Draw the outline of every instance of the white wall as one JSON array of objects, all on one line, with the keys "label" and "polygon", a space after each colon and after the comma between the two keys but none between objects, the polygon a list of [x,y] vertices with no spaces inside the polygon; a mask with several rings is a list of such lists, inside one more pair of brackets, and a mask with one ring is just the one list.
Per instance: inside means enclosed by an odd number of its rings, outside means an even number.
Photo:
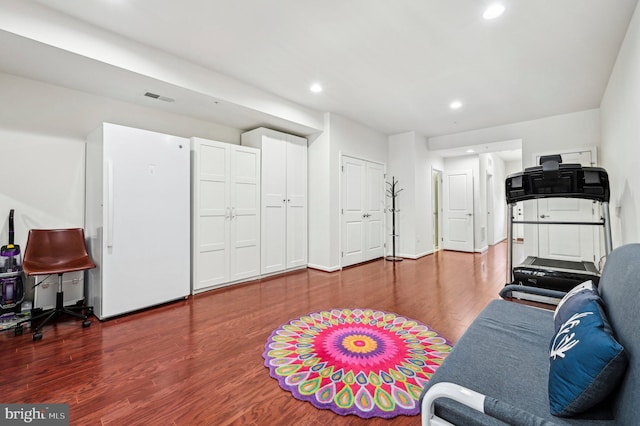
[{"label": "white wall", "polygon": [[[434,248],[433,236],[432,191],[431,173],[432,167],[438,170],[443,170],[442,158],[427,149],[427,138],[414,132],[408,132],[388,137],[389,163],[387,176],[389,183],[394,176],[398,181],[398,187],[403,189],[396,199],[396,209],[400,210],[396,215],[396,232],[399,236],[396,241],[396,255],[408,258],[417,258],[433,252]],[[388,234],[391,235],[391,213],[387,215]],[[391,242],[390,237],[387,242],[387,253],[391,255]],[[388,207],[391,208],[391,200],[388,200]]]},{"label": "white wall", "polygon": [[[331,113],[325,113],[324,118],[324,133],[310,137],[309,161],[310,165],[309,172],[309,210],[319,209],[309,214],[309,266],[330,272],[340,268],[340,237],[341,217],[340,213],[341,197],[341,186],[340,164],[342,155],[347,155],[371,161],[387,164],[387,140],[386,136],[350,119]],[[321,177],[311,176],[312,171],[322,170]]]},{"label": "white wall", "polygon": [[639,171],[640,155],[640,9],[636,6],[636,10],[629,25],[626,36],[620,50],[601,104],[602,141],[601,152],[601,164],[609,173],[611,192],[611,207],[613,242],[614,247],[627,243],[640,242],[640,176]]},{"label": "white wall", "polygon": [[331,206],[332,181],[336,181],[331,175],[331,137],[330,114],[326,113],[324,117],[325,121],[323,132],[308,137],[308,213],[309,231],[308,235],[309,245],[309,266],[319,269],[328,270],[336,270],[340,267],[332,257],[332,249],[337,250],[338,236],[332,235],[330,230],[335,227],[331,213],[337,206]]},{"label": "white wall", "polygon": [[505,177],[515,173],[523,171],[522,160],[520,160],[522,159],[505,162]]},{"label": "white wall", "polygon": [[600,145],[600,116],[598,108],[590,110],[561,115],[460,133],[429,138],[428,144],[430,150],[446,149],[517,139],[522,139],[522,149],[523,167],[535,166],[534,153],[539,152],[551,152],[556,149],[563,148],[589,148]]},{"label": "white wall", "polygon": [[240,130],[164,112],[6,74],[0,73],[0,153],[0,181],[3,187],[0,193],[0,242],[8,239],[8,213],[11,208],[15,208],[16,243],[24,246],[29,228],[84,227],[84,144],[86,135],[104,121],[189,137],[196,136],[239,144]]},{"label": "white wall", "polygon": [[[397,190],[403,189],[396,198],[396,215],[395,219],[396,245],[396,256],[409,257],[417,254],[416,243],[417,238],[416,231],[416,221],[419,214],[416,210],[416,191],[415,138],[415,132],[408,132],[403,134],[393,135],[388,138],[389,163],[388,172],[388,182],[395,178]],[[387,235],[391,235],[392,231],[391,222],[391,212],[387,216]],[[387,253],[392,255],[392,240],[387,238]],[[391,201],[388,197],[387,205],[391,209]]]},{"label": "white wall", "polygon": [[484,214],[486,215],[487,209],[491,210],[491,215],[487,217],[487,222],[490,218],[493,223],[493,239],[490,238],[488,232],[490,224],[486,222],[487,230],[487,237],[486,244],[493,245],[506,238],[506,196],[505,192],[506,166],[504,161],[498,156],[494,154],[480,154],[481,164],[484,164],[485,174],[485,186],[486,186],[486,175],[492,175],[493,188],[485,187],[484,191],[481,188],[481,197],[486,203],[487,199],[487,192],[491,191],[493,204],[490,206],[485,206]]}]

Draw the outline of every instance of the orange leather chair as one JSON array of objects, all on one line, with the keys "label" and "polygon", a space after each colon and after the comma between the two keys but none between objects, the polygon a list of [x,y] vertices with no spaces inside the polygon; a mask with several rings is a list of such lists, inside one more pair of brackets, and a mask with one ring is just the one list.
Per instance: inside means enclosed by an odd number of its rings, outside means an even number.
[{"label": "orange leather chair", "polygon": [[57,317],[63,314],[82,319],[82,327],[89,327],[91,323],[85,312],[91,312],[91,308],[83,305],[64,307],[63,280],[63,273],[86,270],[97,267],[88,254],[85,242],[84,231],[81,227],[72,229],[55,229],[49,230],[33,229],[29,231],[23,262],[23,270],[27,276],[58,274],[58,290],[56,294],[56,305],[54,309],[47,310],[30,319],[32,327],[35,322],[43,318],[34,329],[33,341],[40,340],[42,336],[41,329],[48,323]]}]

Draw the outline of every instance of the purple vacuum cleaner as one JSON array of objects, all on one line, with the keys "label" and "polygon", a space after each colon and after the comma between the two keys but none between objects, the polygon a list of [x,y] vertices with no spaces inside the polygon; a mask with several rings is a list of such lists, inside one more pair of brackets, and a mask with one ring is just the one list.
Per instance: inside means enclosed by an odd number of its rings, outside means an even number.
[{"label": "purple vacuum cleaner", "polygon": [[22,266],[20,246],[14,243],[14,210],[11,208],[9,216],[9,240],[7,245],[3,245],[0,249],[0,313],[13,312],[19,312],[21,303],[24,297],[24,288],[22,278]]}]

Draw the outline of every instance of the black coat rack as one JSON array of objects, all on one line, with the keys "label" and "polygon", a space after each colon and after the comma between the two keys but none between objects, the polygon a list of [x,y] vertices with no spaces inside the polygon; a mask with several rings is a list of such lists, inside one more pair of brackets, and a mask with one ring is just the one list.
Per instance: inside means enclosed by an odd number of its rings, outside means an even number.
[{"label": "black coat rack", "polygon": [[392,256],[387,256],[385,259],[389,261],[402,261],[402,258],[396,256],[396,237],[399,237],[396,233],[396,212],[399,212],[400,210],[396,208],[396,199],[398,195],[403,189],[398,189],[397,186],[398,182],[393,176],[391,182],[386,182],[389,187],[387,189],[387,195],[391,198],[392,202],[392,206],[390,210],[392,214]]}]

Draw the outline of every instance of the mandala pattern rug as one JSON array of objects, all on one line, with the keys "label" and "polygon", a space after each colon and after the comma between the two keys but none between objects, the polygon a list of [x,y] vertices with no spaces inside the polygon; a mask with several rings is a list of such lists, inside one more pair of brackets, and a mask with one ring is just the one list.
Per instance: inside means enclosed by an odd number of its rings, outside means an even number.
[{"label": "mandala pattern rug", "polygon": [[333,309],[309,314],[293,320],[275,330],[268,339],[263,355],[264,364],[283,389],[290,391],[295,398],[309,402],[318,408],[331,410],[340,415],[352,414],[365,418],[377,417],[390,418],[400,415],[416,415],[420,413],[419,397],[425,385],[452,349],[452,344],[425,324],[391,313],[368,309]]}]

